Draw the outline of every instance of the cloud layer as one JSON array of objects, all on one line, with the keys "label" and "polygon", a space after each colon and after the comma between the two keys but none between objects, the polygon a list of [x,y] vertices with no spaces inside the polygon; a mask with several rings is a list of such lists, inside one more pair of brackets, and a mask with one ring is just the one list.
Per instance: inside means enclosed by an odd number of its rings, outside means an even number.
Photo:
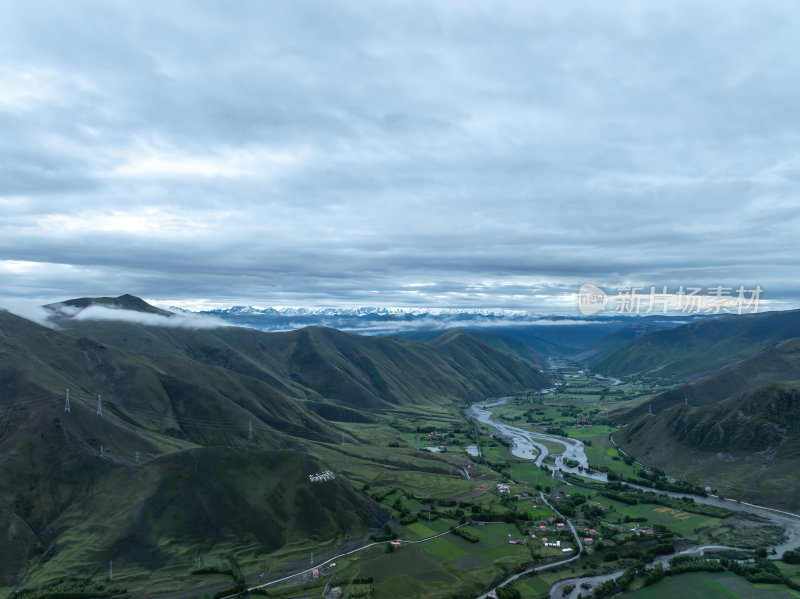
[{"label": "cloud layer", "polygon": [[201,301],[265,304],[484,306],[561,311],[582,282],[613,288],[625,285],[760,285],[774,306],[800,305],[796,240],[800,224],[800,113],[800,55],[794,49],[800,33],[800,8],[793,2],[630,3],[574,4],[455,2],[345,2],[315,4],[255,1],[234,3],[171,2],[159,7],[124,3],[19,3],[5,8],[0,33],[0,297],[51,301],[78,296],[130,293],[170,303]]},{"label": "cloud layer", "polygon": [[71,311],[69,306],[60,307],[59,312],[70,315],[72,319],[82,321],[117,321],[130,322],[150,326],[155,326],[196,329],[208,329],[232,325],[212,316],[180,312],[169,316],[160,314],[140,312],[133,310],[110,308],[98,305],[93,305],[86,308]]}]

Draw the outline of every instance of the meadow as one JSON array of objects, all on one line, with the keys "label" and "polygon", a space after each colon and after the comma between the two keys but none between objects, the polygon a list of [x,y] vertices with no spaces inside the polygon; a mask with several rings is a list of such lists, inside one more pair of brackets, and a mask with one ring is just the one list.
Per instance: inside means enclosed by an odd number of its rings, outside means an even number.
[{"label": "meadow", "polygon": [[680,597],[682,599],[796,599],[800,596],[800,592],[794,591],[783,585],[757,584],[750,583],[745,579],[729,572],[696,572],[667,578],[651,586],[646,587],[621,595],[626,599],[671,599]]}]

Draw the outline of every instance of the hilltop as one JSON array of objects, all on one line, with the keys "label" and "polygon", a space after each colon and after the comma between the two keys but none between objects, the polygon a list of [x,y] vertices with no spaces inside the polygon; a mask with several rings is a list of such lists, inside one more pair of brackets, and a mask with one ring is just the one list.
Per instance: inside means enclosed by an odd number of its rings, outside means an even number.
[{"label": "hilltop", "polygon": [[120,310],[127,310],[144,313],[165,316],[173,316],[173,312],[155,307],[136,296],[126,294],[116,297],[87,297],[72,299],[43,306],[58,316],[73,317],[77,314],[91,307],[99,307]]}]

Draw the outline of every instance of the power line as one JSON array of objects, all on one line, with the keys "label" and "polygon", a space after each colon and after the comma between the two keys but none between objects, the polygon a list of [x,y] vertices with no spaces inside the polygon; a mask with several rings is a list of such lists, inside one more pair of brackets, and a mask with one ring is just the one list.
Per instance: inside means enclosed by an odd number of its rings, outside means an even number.
[{"label": "power line", "polygon": [[[166,413],[128,405],[116,406],[113,402],[110,406],[113,411],[120,410],[124,413],[133,413],[143,416],[163,421],[171,421],[196,428],[206,428],[244,430],[233,422],[222,422],[218,419],[199,418]],[[36,396],[18,400],[0,409],[0,414],[4,414],[18,409],[41,407],[52,403],[55,394],[48,392]],[[102,397],[98,394],[98,412],[102,415]],[[268,430],[268,425],[257,421],[256,425]],[[70,394],[70,414],[72,403],[75,398],[74,394]],[[138,427],[142,425],[137,423]]]},{"label": "power line", "polygon": [[[245,430],[234,422],[222,422],[218,419],[200,418],[156,411],[129,405],[111,403],[112,415],[118,413],[121,418],[126,414],[174,424],[184,428],[205,430],[230,431]],[[54,398],[54,393],[45,392],[40,395],[20,400],[16,400],[13,404],[0,408],[0,415],[23,409],[29,409],[51,405]],[[257,429],[268,432],[275,428],[264,422],[257,420],[253,429],[253,436]],[[98,395],[97,404],[97,415],[103,416],[102,395]],[[134,422],[134,426],[147,429],[147,422]],[[75,395],[70,393],[69,413],[71,413],[71,408]],[[287,425],[297,424],[287,419]],[[246,430],[250,431],[251,421]],[[242,408],[237,403],[237,407]]]}]

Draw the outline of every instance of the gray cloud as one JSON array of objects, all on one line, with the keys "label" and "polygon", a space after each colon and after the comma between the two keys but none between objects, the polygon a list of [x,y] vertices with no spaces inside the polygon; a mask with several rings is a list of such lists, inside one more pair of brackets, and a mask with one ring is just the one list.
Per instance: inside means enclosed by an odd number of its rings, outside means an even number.
[{"label": "gray cloud", "polygon": [[[88,321],[118,321],[131,322],[144,325],[180,328],[201,329],[217,328],[224,326],[230,326],[230,324],[212,316],[180,312],[170,315],[154,314],[122,309],[115,309],[95,305],[79,310],[75,310],[70,316],[73,320]],[[68,306],[59,308],[60,312],[68,314]]]},{"label": "gray cloud", "polygon": [[479,2],[298,4],[293,2],[173,3],[145,9],[134,3],[28,3],[7,7],[0,28],[0,214],[0,297],[50,301],[76,296],[133,293],[157,300],[247,303],[492,306],[540,310],[574,308],[564,297],[588,280],[602,285],[759,284],[782,306],[800,305],[795,241],[800,225],[796,188],[800,175],[800,57],[793,51],[800,29],[800,9],[792,2],[740,2],[558,6],[514,1],[498,7]]}]

